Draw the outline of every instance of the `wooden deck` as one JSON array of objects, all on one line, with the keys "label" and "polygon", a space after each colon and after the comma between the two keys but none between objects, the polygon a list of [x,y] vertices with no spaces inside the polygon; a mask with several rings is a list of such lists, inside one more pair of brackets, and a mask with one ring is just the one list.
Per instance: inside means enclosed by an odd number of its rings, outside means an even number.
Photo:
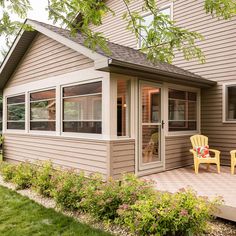
[{"label": "wooden deck", "polygon": [[156,189],[163,191],[175,192],[182,188],[188,188],[190,187],[196,191],[199,196],[207,196],[211,199],[217,196],[223,197],[225,205],[221,206],[220,213],[216,216],[236,222],[236,174],[231,176],[230,171],[230,167],[221,166],[221,172],[222,173],[218,174],[214,165],[213,164],[208,172],[206,169],[206,165],[202,165],[199,170],[199,174],[197,176],[194,172],[193,167],[187,167],[159,173],[143,177],[146,179],[154,180],[156,183]]}]

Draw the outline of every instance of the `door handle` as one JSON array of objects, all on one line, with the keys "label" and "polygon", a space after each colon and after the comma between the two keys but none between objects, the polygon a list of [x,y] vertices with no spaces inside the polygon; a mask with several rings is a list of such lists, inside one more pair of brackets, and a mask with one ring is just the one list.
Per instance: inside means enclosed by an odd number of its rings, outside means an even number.
[{"label": "door handle", "polygon": [[163,129],[165,124],[164,120],[162,120],[161,125],[162,129]]}]

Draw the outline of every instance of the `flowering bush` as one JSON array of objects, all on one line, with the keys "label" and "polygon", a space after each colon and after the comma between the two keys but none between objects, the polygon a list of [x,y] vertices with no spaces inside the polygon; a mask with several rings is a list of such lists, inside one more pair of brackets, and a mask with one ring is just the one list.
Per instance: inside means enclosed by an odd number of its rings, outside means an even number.
[{"label": "flowering bush", "polygon": [[186,191],[181,191],[174,194],[157,192],[152,198],[136,201],[135,204],[124,207],[122,205],[118,210],[119,217],[128,228],[133,232],[141,236],[148,235],[198,235],[203,233],[207,228],[207,223],[211,218],[216,206],[219,202],[217,201],[211,202],[204,198],[198,197],[196,195],[191,189]]},{"label": "flowering bush", "polygon": [[52,187],[53,185],[52,195],[56,202],[58,206],[62,208],[71,210],[75,210],[79,208],[79,204],[83,196],[82,189],[84,185],[86,178],[85,179],[83,172],[79,173],[79,174],[72,170],[68,170],[64,171],[58,171],[52,178]]},{"label": "flowering bush", "polygon": [[82,208],[86,211],[91,213],[95,217],[102,220],[114,220],[118,223],[119,221],[118,216],[118,209],[122,206],[133,204],[138,200],[147,198],[155,192],[150,187],[150,183],[142,181],[133,175],[129,174],[124,176],[121,181],[117,181],[113,179],[109,179],[107,182],[103,182],[101,176],[96,176],[96,175],[92,177],[93,181],[85,187],[84,192],[84,198],[80,204]]},{"label": "flowering bush", "polygon": [[206,198],[197,196],[195,192],[191,190],[182,190],[173,194],[165,192],[157,192],[152,186],[153,183],[141,180],[130,174],[125,176],[119,181],[110,179],[105,183],[101,175],[93,174],[87,179],[82,172],[78,173],[72,170],[53,170],[52,163],[46,162],[38,166],[26,162],[17,165],[6,163],[1,163],[0,168],[1,173],[5,181],[11,181],[16,184],[17,188],[27,188],[31,186],[44,196],[50,196],[54,198],[58,206],[65,209],[84,211],[88,213],[97,219],[114,222],[114,223],[128,227],[130,231],[140,236],[149,235],[202,235],[207,228],[207,223],[211,218],[215,210],[217,205],[221,203],[221,200],[210,201]]},{"label": "flowering bush", "polygon": [[90,213],[95,217],[99,219],[106,220],[110,219],[114,220],[114,219],[117,215],[116,211],[121,203],[121,200],[119,196],[119,185],[116,181],[112,180],[110,180],[106,183],[102,182],[102,177],[98,175],[93,175],[92,178],[92,182],[88,181],[87,185],[84,188],[84,197],[81,202],[80,205],[83,210]]}]

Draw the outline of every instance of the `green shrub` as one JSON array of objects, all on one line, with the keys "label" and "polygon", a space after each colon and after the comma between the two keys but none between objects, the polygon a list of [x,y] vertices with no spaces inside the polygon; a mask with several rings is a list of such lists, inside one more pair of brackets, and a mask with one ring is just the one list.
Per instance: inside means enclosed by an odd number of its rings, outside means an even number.
[{"label": "green shrub", "polygon": [[52,178],[53,174],[57,174],[56,173],[53,169],[52,162],[50,161],[45,161],[47,162],[39,163],[38,164],[37,169],[35,175],[35,176],[32,181],[32,183],[33,189],[34,189],[40,194],[46,197],[48,197],[52,194],[51,193],[53,187]]},{"label": "green shrub", "polygon": [[52,196],[55,200],[58,206],[64,209],[85,211],[97,219],[102,220],[115,222],[117,224],[126,226],[134,233],[141,236],[148,235],[199,235],[203,234],[207,227],[207,223],[211,218],[217,205],[221,203],[220,200],[211,201],[202,197],[198,197],[193,190],[182,191],[172,194],[165,192],[158,192],[152,186],[153,183],[141,180],[133,175],[126,175],[119,181],[111,179],[105,182],[100,174],[94,174],[87,178],[83,174],[70,170],[62,170],[54,171],[50,162],[45,162],[36,168],[34,164],[24,163],[17,165],[6,163],[1,163],[0,168],[4,180],[11,181],[16,184],[18,188],[27,188],[33,186],[39,193],[45,196]]},{"label": "green shrub", "polygon": [[70,170],[66,170],[68,171],[58,171],[52,178],[52,187],[53,185],[52,195],[56,202],[58,206],[64,209],[75,210],[79,209],[79,203],[83,197],[82,188],[86,179],[81,171],[79,174],[74,171]]},{"label": "green shrub", "polygon": [[23,189],[30,188],[32,184],[32,182],[35,177],[35,173],[36,169],[35,165],[31,164],[27,162],[23,162],[15,166],[15,171],[14,176],[12,180],[13,183],[16,184],[16,188],[19,189]]},{"label": "green shrub", "polygon": [[4,181],[9,182],[11,182],[14,177],[16,168],[16,165],[14,164],[9,163],[5,162],[1,162],[0,169],[0,171]]},{"label": "green shrub", "polygon": [[106,183],[102,182],[102,177],[98,175],[94,175],[91,177],[92,181],[89,180],[87,184],[84,186],[83,191],[84,198],[82,200],[80,204],[81,209],[82,209],[87,212],[88,212],[98,219],[106,220],[109,219],[114,219],[117,215],[116,211],[121,203],[122,202],[119,196],[119,190],[120,188],[118,182],[114,181],[115,180],[110,180]]},{"label": "green shrub", "polygon": [[120,219],[132,231],[141,236],[148,235],[198,235],[203,233],[207,228],[207,223],[211,218],[214,211],[216,202],[212,202],[208,201],[204,198],[199,197],[191,190],[186,191],[178,192],[174,194],[166,193],[157,193],[150,199],[139,200],[133,205],[121,205],[118,211]]},{"label": "green shrub", "polygon": [[144,199],[148,199],[156,193],[156,192],[153,187],[154,182],[145,180],[139,178],[133,174],[126,174],[125,176],[124,174],[120,182],[120,189],[119,191],[120,197],[122,200],[122,204],[127,204],[131,205],[135,203],[138,200]]},{"label": "green shrub", "polygon": [[82,209],[83,209],[91,214],[95,217],[101,220],[114,220],[119,221],[115,218],[119,217],[117,211],[121,205],[128,204],[134,204],[138,200],[149,196],[153,192],[151,188],[149,183],[142,181],[133,175],[125,175],[121,181],[116,181],[110,178],[108,182],[103,182],[101,176],[94,175],[84,189],[84,197],[80,204]]}]

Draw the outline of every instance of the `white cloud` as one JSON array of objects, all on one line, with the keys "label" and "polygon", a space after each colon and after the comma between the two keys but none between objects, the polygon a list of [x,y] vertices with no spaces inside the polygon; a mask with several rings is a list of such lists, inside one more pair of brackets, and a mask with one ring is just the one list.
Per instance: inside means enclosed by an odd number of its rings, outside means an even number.
[{"label": "white cloud", "polygon": [[[31,0],[31,5],[33,9],[29,12],[27,18],[36,20],[47,23],[51,23],[50,22],[48,19],[48,13],[45,8],[47,7],[47,0]],[[0,51],[1,49],[2,48],[6,48],[6,41],[4,37],[0,37]],[[17,20],[17,16],[12,15],[12,19]],[[0,56],[0,62],[2,59],[0,54]]]},{"label": "white cloud", "polygon": [[40,21],[47,23],[49,22],[48,17],[48,13],[45,9],[47,6],[47,0],[42,0],[38,1],[36,0],[31,0],[30,3],[31,1],[31,5],[33,9],[33,10],[28,13],[28,18]]}]

